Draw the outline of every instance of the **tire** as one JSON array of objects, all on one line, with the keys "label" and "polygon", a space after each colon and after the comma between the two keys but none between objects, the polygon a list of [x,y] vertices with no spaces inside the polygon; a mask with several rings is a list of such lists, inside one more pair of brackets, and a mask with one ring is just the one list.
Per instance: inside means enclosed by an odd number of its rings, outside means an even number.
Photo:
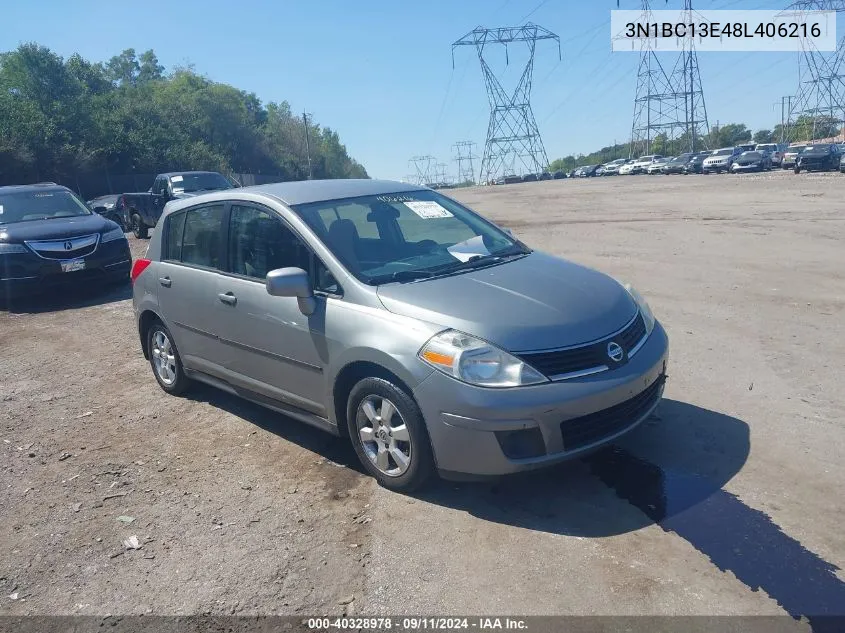
[{"label": "tire", "polygon": [[[347,405],[347,418],[349,434],[355,451],[364,468],[384,487],[394,491],[407,492],[419,489],[431,480],[435,473],[435,465],[429,439],[421,411],[414,401],[404,390],[385,379],[370,377],[361,380],[351,390]],[[392,405],[387,423],[382,419],[385,403]],[[393,455],[402,455],[399,460]]]},{"label": "tire", "polygon": [[136,213],[131,215],[131,225],[132,231],[134,235],[137,239],[148,239],[148,228],[143,222],[139,214]]},{"label": "tire", "polygon": [[[164,324],[157,319],[151,325],[147,332],[147,348],[149,352],[150,364],[154,375],[161,388],[169,394],[176,396],[181,395],[190,386],[190,379],[185,375],[182,363],[171,334]],[[163,352],[168,354],[166,360],[161,360]]]},{"label": "tire", "polygon": [[797,166],[794,169],[794,173],[796,174],[800,174],[801,170],[801,168]]}]

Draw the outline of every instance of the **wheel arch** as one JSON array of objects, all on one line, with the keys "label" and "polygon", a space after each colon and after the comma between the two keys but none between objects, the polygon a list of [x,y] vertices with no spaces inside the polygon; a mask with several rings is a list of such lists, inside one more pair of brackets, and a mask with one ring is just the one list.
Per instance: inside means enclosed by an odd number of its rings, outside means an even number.
[{"label": "wheel arch", "polygon": [[156,321],[164,322],[159,315],[154,311],[150,309],[146,309],[141,314],[138,320],[138,330],[142,351],[145,359],[149,360],[149,355],[148,340],[147,334],[152,324]]},{"label": "wheel arch", "polygon": [[331,417],[337,425],[338,430],[342,436],[348,437],[347,403],[352,389],[362,379],[372,377],[387,380],[405,392],[416,404],[416,399],[409,381],[399,374],[406,374],[407,372],[400,369],[395,371],[397,362],[386,362],[382,359],[378,360],[368,359],[358,359],[345,364],[337,373],[332,382],[331,396],[329,400]]}]

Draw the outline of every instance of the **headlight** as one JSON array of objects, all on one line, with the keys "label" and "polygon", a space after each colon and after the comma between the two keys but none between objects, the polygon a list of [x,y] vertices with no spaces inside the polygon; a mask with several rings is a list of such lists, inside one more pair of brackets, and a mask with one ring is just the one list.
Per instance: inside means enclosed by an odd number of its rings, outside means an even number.
[{"label": "headlight", "polygon": [[655,323],[655,318],[647,302],[638,291],[629,284],[624,284],[624,287],[637,304],[645,322],[646,334],[649,335],[653,330]]},{"label": "headlight", "polygon": [[117,227],[107,232],[102,235],[101,242],[107,242],[122,239],[126,239],[124,232],[121,228]]},{"label": "headlight", "polygon": [[22,244],[16,244],[0,243],[0,255],[8,254],[29,253],[28,249]]},{"label": "headlight", "polygon": [[421,359],[433,367],[461,381],[480,386],[501,388],[536,384],[549,381],[536,370],[508,353],[487,342],[455,330],[447,330],[432,337],[420,350],[418,354]]}]

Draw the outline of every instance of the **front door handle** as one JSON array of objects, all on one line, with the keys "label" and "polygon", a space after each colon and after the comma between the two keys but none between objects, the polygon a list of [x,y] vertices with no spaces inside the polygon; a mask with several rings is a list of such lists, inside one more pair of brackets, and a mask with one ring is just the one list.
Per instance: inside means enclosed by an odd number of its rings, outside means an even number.
[{"label": "front door handle", "polygon": [[229,305],[234,305],[238,302],[236,296],[230,292],[226,293],[217,294],[220,301]]},{"label": "front door handle", "polygon": [[165,287],[171,287],[172,282],[170,278],[168,277],[160,277],[159,280],[160,284]]}]

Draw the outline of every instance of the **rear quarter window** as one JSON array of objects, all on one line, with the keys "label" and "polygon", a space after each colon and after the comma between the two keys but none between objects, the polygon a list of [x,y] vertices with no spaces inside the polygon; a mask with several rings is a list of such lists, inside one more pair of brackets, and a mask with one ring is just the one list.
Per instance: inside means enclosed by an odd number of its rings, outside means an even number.
[{"label": "rear quarter window", "polygon": [[180,212],[175,214],[169,215],[166,219],[165,228],[163,234],[162,259],[169,261],[181,261],[182,244],[183,238],[186,212]]}]

